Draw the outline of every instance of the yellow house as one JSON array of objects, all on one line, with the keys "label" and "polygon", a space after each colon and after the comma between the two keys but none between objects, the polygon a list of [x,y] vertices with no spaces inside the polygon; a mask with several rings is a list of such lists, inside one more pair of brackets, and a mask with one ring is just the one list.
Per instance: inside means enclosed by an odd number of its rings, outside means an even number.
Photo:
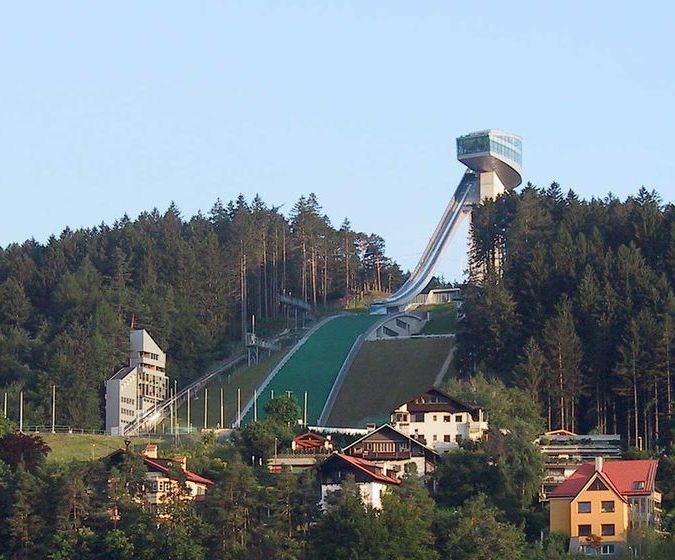
[{"label": "yellow house", "polygon": [[564,482],[549,494],[550,504],[550,531],[570,536],[570,552],[607,556],[618,554],[626,545],[631,527],[656,526],[659,521],[661,497],[654,487],[658,460],[621,460],[605,461],[598,457],[594,463],[586,463],[580,467]]}]

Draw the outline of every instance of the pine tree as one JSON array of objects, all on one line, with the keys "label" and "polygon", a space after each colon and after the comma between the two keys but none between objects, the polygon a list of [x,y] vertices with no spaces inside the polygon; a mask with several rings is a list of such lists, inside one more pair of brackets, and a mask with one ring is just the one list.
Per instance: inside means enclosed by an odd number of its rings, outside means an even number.
[{"label": "pine tree", "polygon": [[20,468],[16,474],[15,487],[12,508],[7,521],[9,529],[9,540],[8,547],[13,559],[30,559],[39,557],[43,548],[42,538],[44,534],[45,526],[44,519],[40,516],[39,508],[42,504],[40,493],[41,487],[37,478]]},{"label": "pine tree", "polygon": [[582,353],[581,344],[577,334],[573,318],[571,302],[567,297],[563,297],[556,309],[556,315],[546,322],[543,334],[545,353],[549,371],[548,387],[555,400],[558,416],[558,428],[574,430],[576,425],[576,404],[584,388],[580,368]]},{"label": "pine tree", "polygon": [[519,386],[526,390],[529,394],[536,402],[540,402],[541,392],[545,381],[546,373],[545,369],[546,361],[545,357],[539,345],[534,338],[530,338],[525,346],[521,360],[515,370],[516,376],[515,382]]}]

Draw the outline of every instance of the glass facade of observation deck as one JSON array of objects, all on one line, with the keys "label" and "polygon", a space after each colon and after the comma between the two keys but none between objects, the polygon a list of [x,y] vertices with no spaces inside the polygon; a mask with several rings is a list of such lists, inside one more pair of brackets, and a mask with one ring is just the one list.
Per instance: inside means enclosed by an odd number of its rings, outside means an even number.
[{"label": "glass facade of observation deck", "polygon": [[518,137],[502,134],[485,132],[487,133],[464,136],[457,139],[457,153],[460,158],[466,155],[485,153],[492,153],[515,163],[520,166],[522,162],[522,142]]}]

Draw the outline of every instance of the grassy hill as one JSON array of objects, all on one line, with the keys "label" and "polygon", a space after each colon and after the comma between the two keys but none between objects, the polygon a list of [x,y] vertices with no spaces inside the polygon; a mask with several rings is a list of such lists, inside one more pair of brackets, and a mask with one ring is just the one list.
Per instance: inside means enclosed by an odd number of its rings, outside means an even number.
[{"label": "grassy hill", "polygon": [[361,427],[370,421],[381,423],[388,420],[389,413],[393,407],[411,397],[431,387],[454,345],[454,338],[414,338],[410,339],[366,342],[363,346],[346,377],[328,421],[328,425]]},{"label": "grassy hill", "polygon": [[107,455],[117,449],[125,447],[124,439],[131,439],[131,448],[140,451],[150,442],[161,443],[161,437],[153,438],[128,438],[95,434],[39,433],[40,437],[44,440],[51,449],[47,459],[51,462],[67,462],[73,460],[93,460]]},{"label": "grassy hill", "polygon": [[431,318],[427,323],[422,331],[422,334],[437,334],[452,333],[456,331],[457,315],[457,309],[454,304],[445,304],[441,305],[421,306],[417,311],[429,311],[431,314]]}]

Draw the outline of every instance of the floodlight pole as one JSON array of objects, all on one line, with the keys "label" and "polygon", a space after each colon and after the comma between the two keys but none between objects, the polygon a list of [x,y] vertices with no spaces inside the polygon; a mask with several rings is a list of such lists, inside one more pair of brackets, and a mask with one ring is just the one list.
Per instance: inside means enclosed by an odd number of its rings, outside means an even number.
[{"label": "floodlight pole", "polygon": [[20,392],[19,414],[19,432],[23,434],[23,391]]},{"label": "floodlight pole", "polygon": [[220,427],[222,430],[225,426],[224,425],[224,390],[222,386],[220,389]]},{"label": "floodlight pole", "polygon": [[208,388],[204,388],[204,429],[207,429],[208,425]]},{"label": "floodlight pole", "polygon": [[51,433],[54,434],[55,432],[55,406],[56,388],[54,383],[52,386],[52,416],[51,429]]},{"label": "floodlight pole", "polygon": [[241,428],[241,390],[239,387],[237,390],[237,428]]},{"label": "floodlight pole", "polygon": [[171,388],[169,388],[169,398],[170,416],[170,420],[171,432],[173,435],[174,425],[174,404],[175,394],[173,393]]},{"label": "floodlight pole", "polygon": [[254,422],[257,422],[258,417],[257,412],[257,389],[254,389],[254,400],[253,404],[254,412]]},{"label": "floodlight pole", "polygon": [[174,415],[173,413],[174,423],[172,426],[173,434],[175,435],[178,425],[177,402],[177,380],[174,379],[174,396],[173,405]]},{"label": "floodlight pole", "polygon": [[187,425],[188,433],[192,432],[191,431],[191,427],[190,400],[190,390],[188,387],[187,392]]}]

